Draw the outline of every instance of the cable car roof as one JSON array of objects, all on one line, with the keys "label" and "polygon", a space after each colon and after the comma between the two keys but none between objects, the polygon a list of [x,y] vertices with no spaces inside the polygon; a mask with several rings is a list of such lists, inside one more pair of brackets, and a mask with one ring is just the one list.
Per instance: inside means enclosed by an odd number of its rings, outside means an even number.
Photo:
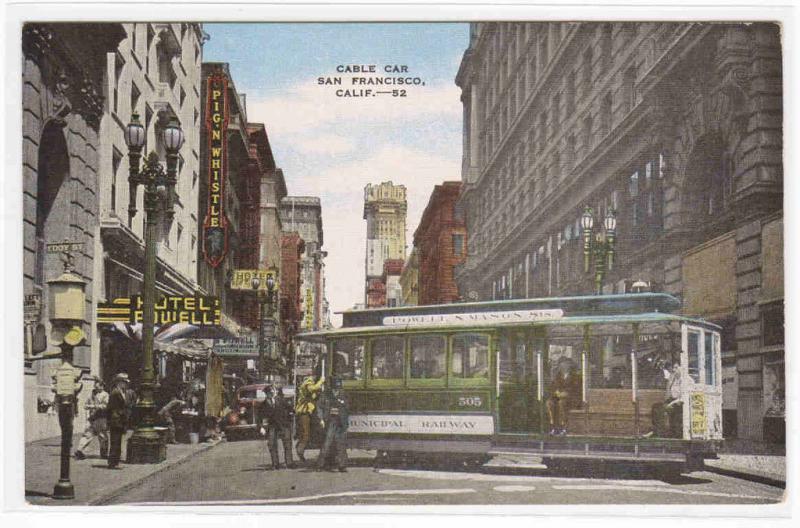
[{"label": "cable car roof", "polygon": [[306,333],[296,336],[300,340],[319,341],[327,337],[374,333],[396,333],[408,331],[448,331],[485,330],[536,325],[583,325],[588,324],[650,322],[687,322],[717,329],[717,326],[702,320],[670,313],[682,307],[680,301],[671,295],[660,293],[641,293],[637,294],[602,295],[571,297],[527,299],[405,307],[350,310],[343,312],[343,328]]}]

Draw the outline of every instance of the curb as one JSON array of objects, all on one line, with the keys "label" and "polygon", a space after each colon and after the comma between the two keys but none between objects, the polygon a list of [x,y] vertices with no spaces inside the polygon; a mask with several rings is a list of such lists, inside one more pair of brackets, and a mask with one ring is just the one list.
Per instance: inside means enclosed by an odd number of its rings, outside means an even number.
[{"label": "curb", "polygon": [[776,478],[760,474],[750,473],[744,471],[707,465],[704,465],[704,471],[710,472],[733,477],[749,481],[763,484],[784,489],[786,488],[786,484],[785,479]]},{"label": "curb", "polygon": [[114,499],[166,470],[178,467],[200,454],[208,451],[224,441],[221,440],[203,447],[179,460],[172,464],[167,464],[157,469],[153,472],[126,484],[110,492],[95,499],[88,501],[86,504],[90,506],[100,506],[105,505]]}]

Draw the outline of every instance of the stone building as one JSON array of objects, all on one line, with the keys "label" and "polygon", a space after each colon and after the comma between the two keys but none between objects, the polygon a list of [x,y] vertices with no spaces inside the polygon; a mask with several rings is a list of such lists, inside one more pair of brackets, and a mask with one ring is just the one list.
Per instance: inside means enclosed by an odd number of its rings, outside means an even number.
[{"label": "stone building", "polygon": [[412,246],[412,250],[404,266],[399,279],[402,291],[402,306],[413,306],[418,305],[419,293],[419,264],[417,248]]},{"label": "stone building", "polygon": [[471,26],[470,42],[457,75],[464,107],[463,191],[459,203],[467,223],[469,257],[456,274],[462,293],[473,288],[481,299],[530,297],[592,292],[591,279],[583,273],[579,217],[587,204],[601,215],[613,208],[618,215],[617,262],[602,284],[604,293],[625,291],[626,284],[641,279],[684,300],[684,313],[703,317],[722,325],[726,412],[725,435],[755,440],[780,440],[784,435],[782,216],[782,81],[780,29],[775,24],[630,23],[478,23]]},{"label": "stone building", "polygon": [[456,205],[461,187],[461,182],[452,181],[435,186],[413,238],[414,246],[419,261],[418,284],[418,305],[451,303],[460,300],[459,293],[454,274],[455,267],[464,262],[466,255],[466,228],[463,218],[456,214]]},{"label": "stone building", "polygon": [[[382,277],[385,259],[399,259],[404,260],[406,255],[406,214],[407,210],[406,189],[403,185],[395,185],[389,181],[376,185],[368,184],[364,190],[364,210],[363,217],[367,222],[367,229],[365,263],[366,282],[365,287],[365,297],[367,307],[376,306],[370,303],[370,290],[374,301],[381,297],[376,288],[376,279]],[[385,284],[383,298],[385,303]]]},{"label": "stone building", "polygon": [[320,330],[323,326],[323,310],[325,302],[324,279],[324,259],[327,254],[322,248],[324,242],[322,217],[320,199],[312,196],[288,196],[282,199],[280,212],[284,229],[288,232],[297,232],[303,240],[305,248],[301,261],[301,277],[302,281],[301,300],[301,310],[304,317],[300,328],[304,331]]},{"label": "stone building", "polygon": [[[94,270],[103,253],[98,248],[98,218],[100,214],[100,182],[104,177],[102,170],[101,122],[104,118],[105,90],[104,81],[108,54],[113,53],[127,34],[122,24],[36,24],[24,25],[22,37],[22,80],[23,288],[25,299],[24,404],[26,442],[59,435],[59,426],[53,410],[36,403],[52,400],[51,383],[52,370],[61,360],[47,358],[59,350],[50,339],[48,281],[57,278],[64,270],[60,254],[47,252],[46,245],[67,240],[82,244],[82,248],[72,253],[75,274],[86,282],[85,317],[81,324],[87,344],[74,350],[74,364],[86,373],[98,374],[97,339],[93,306],[103,293]],[[85,417],[82,412],[75,424],[76,431],[83,427]],[[87,386],[80,396],[80,407],[92,387]],[[84,38],[89,27],[92,33],[91,41]]]},{"label": "stone building", "polygon": [[[199,24],[125,23],[126,36],[114,52],[108,54],[104,82],[108,96],[101,126],[99,213],[99,235],[96,239],[96,251],[104,257],[96,260],[93,273],[102,286],[96,302],[106,302],[141,294],[143,290],[145,210],[143,189],[139,187],[134,205],[130,203],[131,189],[128,183],[129,167],[128,149],[124,137],[125,127],[137,112],[145,129],[145,142],[142,152],[142,162],[149,153],[155,152],[164,163],[166,151],[163,142],[163,130],[174,118],[184,132],[185,140],[179,152],[174,218],[169,223],[161,217],[158,232],[156,286],[158,295],[188,295],[197,292],[197,228],[200,167],[200,86],[202,47],[206,37]],[[119,371],[127,372],[135,385],[141,372],[141,342],[119,332],[110,325],[103,325],[93,345],[99,352],[99,374],[108,380]]]}]

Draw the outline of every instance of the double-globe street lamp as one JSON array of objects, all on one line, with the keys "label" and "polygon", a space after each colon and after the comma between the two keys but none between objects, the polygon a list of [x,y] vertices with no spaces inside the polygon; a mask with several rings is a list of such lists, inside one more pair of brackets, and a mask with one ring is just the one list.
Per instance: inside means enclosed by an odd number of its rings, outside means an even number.
[{"label": "double-globe street lamp", "polygon": [[601,226],[596,226],[592,207],[586,206],[581,218],[581,224],[584,244],[583,248],[584,258],[584,272],[589,273],[591,264],[594,263],[595,293],[599,295],[602,291],[602,285],[606,272],[613,267],[616,236],[616,212],[609,208]]},{"label": "double-globe street lamp", "polygon": [[129,150],[129,175],[130,197],[128,210],[130,223],[135,216],[138,186],[144,185],[145,237],[145,266],[144,275],[142,339],[143,345],[141,386],[137,409],[140,420],[130,441],[128,463],[158,463],[166,459],[166,446],[155,427],[155,404],[154,400],[155,380],[153,349],[156,290],[156,249],[160,206],[162,206],[167,220],[171,221],[174,217],[174,189],[177,182],[178,153],[184,141],[184,133],[174,118],[164,129],[162,138],[166,153],[166,173],[162,167],[157,154],[151,151],[140,170],[141,151],[145,143],[146,131],[135,112],[125,130],[125,140]]},{"label": "double-globe street lamp", "polygon": [[[258,294],[259,308],[258,358],[258,371],[259,381],[263,381],[265,372],[269,374],[271,369],[265,368],[265,350],[267,339],[269,338],[271,346],[275,331],[274,310],[274,303],[275,279],[273,273],[269,272],[265,278],[267,292],[265,296],[260,292],[261,280],[256,274],[251,281],[251,287]],[[274,359],[270,356],[270,360]]]}]

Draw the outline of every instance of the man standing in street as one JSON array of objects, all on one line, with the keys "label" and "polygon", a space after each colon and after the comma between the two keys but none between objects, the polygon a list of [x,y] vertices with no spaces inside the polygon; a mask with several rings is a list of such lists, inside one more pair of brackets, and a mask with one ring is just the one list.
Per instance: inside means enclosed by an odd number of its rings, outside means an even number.
[{"label": "man standing in street", "polygon": [[261,404],[260,421],[266,421],[268,447],[272,464],[268,469],[281,469],[278,451],[278,439],[283,445],[285,467],[292,469],[296,467],[293,461],[291,449],[291,441],[292,411],[291,406],[283,396],[282,386],[276,384],[275,388],[268,387],[265,401]]},{"label": "man standing in street", "polygon": [[296,449],[298,458],[301,462],[305,462],[304,452],[310,440],[311,434],[311,418],[316,408],[316,401],[325,381],[324,376],[320,376],[319,380],[315,382],[314,377],[307,377],[300,386],[295,410],[297,426],[297,433],[298,439]]},{"label": "man standing in street", "polygon": [[75,453],[75,458],[81,460],[85,458],[84,451],[95,437],[97,437],[100,445],[100,456],[105,459],[108,455],[108,437],[107,408],[109,400],[109,395],[105,390],[103,382],[99,378],[95,378],[92,392],[85,405],[88,420],[86,428]]},{"label": "man standing in street", "polygon": [[[326,470],[334,471],[333,465],[335,464],[340,472],[347,472],[347,457],[346,446],[349,417],[348,403],[341,389],[341,379],[332,379],[332,387],[324,392],[319,406],[323,417],[323,425],[325,429],[325,439],[317,460],[317,471]],[[329,461],[330,456],[334,459]]]},{"label": "man standing in street", "polygon": [[107,409],[108,415],[108,422],[110,433],[110,446],[108,458],[108,465],[109,469],[119,469],[121,454],[122,438],[126,432],[129,420],[129,403],[127,399],[127,392],[129,381],[129,376],[125,373],[118,373],[114,379],[114,387],[110,395]]}]

